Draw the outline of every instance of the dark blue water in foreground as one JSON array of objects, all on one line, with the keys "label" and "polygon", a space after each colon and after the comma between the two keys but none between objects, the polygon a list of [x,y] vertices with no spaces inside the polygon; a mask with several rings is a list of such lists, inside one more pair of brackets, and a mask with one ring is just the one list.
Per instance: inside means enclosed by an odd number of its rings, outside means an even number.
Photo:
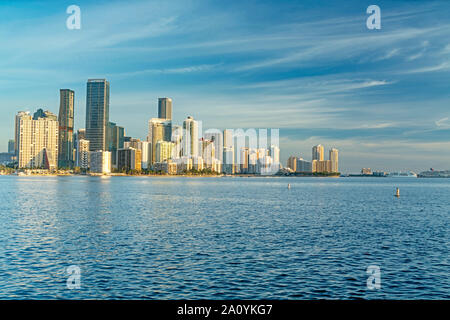
[{"label": "dark blue water in foreground", "polygon": [[[314,299],[318,298],[337,299],[435,299],[450,298],[449,261],[450,179],[364,178],[183,178],[116,177],[106,178],[82,177],[10,177],[0,177],[0,298],[55,299],[142,299]],[[66,289],[66,267],[77,264],[81,269],[81,289]],[[381,290],[369,290],[366,285],[367,277],[366,270],[369,265],[378,265],[381,269]],[[393,195],[398,185],[402,196],[397,200]]]}]

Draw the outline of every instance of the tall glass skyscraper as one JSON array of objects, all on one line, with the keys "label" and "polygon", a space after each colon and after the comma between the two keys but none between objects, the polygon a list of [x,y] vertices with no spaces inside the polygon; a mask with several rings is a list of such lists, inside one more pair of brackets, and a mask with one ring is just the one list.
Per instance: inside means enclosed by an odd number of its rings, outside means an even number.
[{"label": "tall glass skyscraper", "polygon": [[60,105],[58,121],[59,122],[58,163],[59,168],[69,168],[73,167],[73,150],[74,146],[73,141],[74,117],[74,91],[67,89],[60,89]]},{"label": "tall glass skyscraper", "polygon": [[86,112],[86,139],[90,141],[90,151],[107,151],[108,148],[107,143],[107,128],[109,124],[109,107],[110,85],[106,79],[90,79],[87,83]]},{"label": "tall glass skyscraper", "polygon": [[172,99],[170,98],[159,98],[158,101],[158,118],[172,120]]}]

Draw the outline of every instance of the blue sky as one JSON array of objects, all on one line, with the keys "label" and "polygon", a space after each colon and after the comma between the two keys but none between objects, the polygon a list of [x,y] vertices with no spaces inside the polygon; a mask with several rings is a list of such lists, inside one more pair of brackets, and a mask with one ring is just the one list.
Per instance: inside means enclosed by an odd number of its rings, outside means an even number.
[{"label": "blue sky", "polygon": [[[328,149],[334,146],[340,150],[341,169],[345,172],[354,172],[365,166],[380,170],[424,170],[429,168],[450,169],[450,23],[448,16],[450,1],[205,1],[82,1],[0,1],[0,106],[3,115],[0,119],[0,150],[6,150],[7,141],[14,135],[14,116],[18,110],[33,110],[44,106],[57,114],[59,106],[59,88],[70,88],[76,91],[76,128],[84,127],[86,82],[88,78],[107,78],[111,83],[110,119],[125,127],[127,135],[144,139],[147,134],[147,120],[157,114],[157,97],[172,96],[174,103],[174,121],[180,123],[188,114],[203,121],[203,128],[280,128],[281,157],[284,162],[290,154],[310,159],[312,145],[320,143]],[[67,30],[66,25],[66,8],[73,3],[81,7],[81,30]],[[366,26],[366,7],[376,3],[381,9],[381,30],[369,30]]]}]

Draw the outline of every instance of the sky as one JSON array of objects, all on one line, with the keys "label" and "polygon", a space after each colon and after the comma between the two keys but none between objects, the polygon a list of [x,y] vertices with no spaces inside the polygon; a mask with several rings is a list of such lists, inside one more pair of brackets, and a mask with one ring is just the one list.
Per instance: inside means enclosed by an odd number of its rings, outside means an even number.
[{"label": "sky", "polygon": [[[179,125],[188,115],[203,122],[203,128],[280,128],[281,159],[284,163],[291,154],[310,160],[312,146],[321,143],[327,152],[332,146],[340,150],[340,172],[358,172],[364,167],[385,171],[441,169],[450,169],[450,19],[450,1],[323,1],[319,0],[275,1],[158,0],[98,1],[10,1],[2,0],[0,7],[0,151],[7,151],[7,140],[14,138],[14,116],[19,111],[34,111],[40,107],[59,113],[59,88],[75,89],[75,128],[85,128],[86,81],[91,78],[107,78],[111,83],[110,120],[124,127],[128,136],[146,139],[149,118],[157,117],[157,97],[171,97],[173,101],[174,122]],[[81,30],[70,30],[66,27],[67,7],[75,4],[81,8]],[[368,5],[377,4],[381,10],[381,29],[369,30],[366,25]]]}]

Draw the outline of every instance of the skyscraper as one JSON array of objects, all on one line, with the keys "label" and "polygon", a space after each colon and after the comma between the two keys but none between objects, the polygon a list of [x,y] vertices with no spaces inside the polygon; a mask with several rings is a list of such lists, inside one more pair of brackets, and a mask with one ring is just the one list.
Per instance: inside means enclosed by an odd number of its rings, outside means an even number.
[{"label": "skyscraper", "polygon": [[233,133],[231,129],[225,129],[223,132],[223,147],[226,148],[234,148],[233,137]]},{"label": "skyscraper", "polygon": [[215,144],[213,140],[210,140],[202,138],[201,141],[201,154],[204,161],[204,163],[207,168],[212,168],[215,159],[216,160],[217,160]]},{"label": "skyscraper", "polygon": [[106,79],[90,79],[87,83],[86,112],[86,139],[90,141],[90,151],[96,151],[100,150],[105,151],[107,150],[107,129],[109,122],[109,106],[110,84]]},{"label": "skyscraper", "polygon": [[48,118],[55,121],[58,121],[58,119],[56,115],[49,111],[45,111],[41,108],[35,112],[33,116],[33,120],[37,120],[40,118]]},{"label": "skyscraper", "polygon": [[74,148],[73,139],[74,117],[74,91],[67,89],[60,89],[60,105],[58,121],[59,123],[58,163],[58,167],[69,168],[73,167],[73,146]]},{"label": "skyscraper", "polygon": [[194,157],[199,155],[199,128],[198,121],[195,121],[193,117],[189,116],[184,120],[183,125],[184,135],[183,140],[184,138],[182,149],[183,147],[183,156],[190,156]]},{"label": "skyscraper", "polygon": [[9,154],[13,154],[15,153],[14,144],[15,146],[15,141],[13,140],[9,140],[8,143],[8,152]]},{"label": "skyscraper", "polygon": [[211,130],[211,129],[206,131],[204,135],[205,139],[210,140],[214,143],[215,151],[215,158],[222,162],[223,160],[223,142],[224,140],[222,131],[218,130]]},{"label": "skyscraper", "polygon": [[329,152],[329,159],[331,162],[331,172],[339,172],[339,153],[338,149],[332,148]]},{"label": "skyscraper", "polygon": [[287,167],[291,169],[295,172],[297,171],[297,160],[298,158],[294,156],[290,156],[288,159],[287,163]]},{"label": "skyscraper", "polygon": [[77,146],[76,151],[77,149],[76,160],[76,166],[81,168],[84,169],[88,169],[90,161],[89,162],[90,157],[89,150],[89,141],[84,139],[77,139]]},{"label": "skyscraper", "polygon": [[115,123],[109,122],[107,128],[107,150],[111,152],[111,159],[112,167],[116,167],[117,165],[117,150],[124,148],[124,140],[125,132],[124,128],[116,125]]},{"label": "skyscraper", "polygon": [[225,147],[223,149],[223,172],[226,174],[233,174],[235,173],[234,158],[234,148],[232,147],[229,148]]},{"label": "skyscraper", "polygon": [[158,118],[172,120],[172,99],[170,98],[159,98],[158,101]]},{"label": "skyscraper", "polygon": [[172,124],[171,120],[156,118],[152,118],[149,122],[149,130],[147,140],[152,145],[150,150],[151,156],[149,160],[149,164],[152,165],[156,162],[156,146],[158,141],[171,141],[172,133]]},{"label": "skyscraper", "polygon": [[58,121],[55,120],[56,115],[49,113],[49,117],[39,117],[34,121],[28,112],[20,112],[16,115],[15,132],[15,144],[16,154],[18,161],[19,168],[43,168],[53,170],[57,169],[58,151]]},{"label": "skyscraper", "polygon": [[324,161],[324,148],[321,144],[314,146],[312,150],[312,160]]}]

